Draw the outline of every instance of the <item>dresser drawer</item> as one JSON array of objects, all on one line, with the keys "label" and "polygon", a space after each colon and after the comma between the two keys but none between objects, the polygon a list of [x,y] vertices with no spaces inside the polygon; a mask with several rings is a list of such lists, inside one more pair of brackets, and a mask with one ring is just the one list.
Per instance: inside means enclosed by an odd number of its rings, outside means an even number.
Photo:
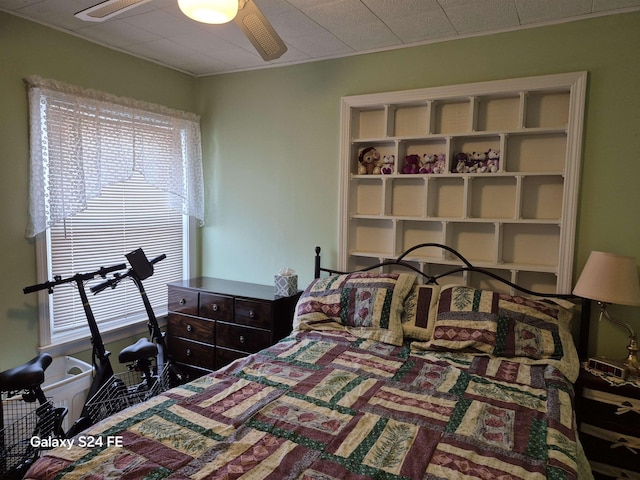
[{"label": "dresser drawer", "polygon": [[172,357],[176,362],[189,364],[211,370],[215,370],[215,348],[214,346],[188,340],[177,337],[168,337],[168,343]]},{"label": "dresser drawer", "polygon": [[206,318],[225,321],[231,321],[233,317],[233,298],[226,296],[202,292],[200,294],[199,311],[199,315]]},{"label": "dresser drawer", "polygon": [[608,465],[616,466],[626,470],[637,471],[638,467],[638,455],[640,455],[640,437],[605,429],[584,422],[580,427],[580,439],[588,459],[592,461]]},{"label": "dresser drawer", "polygon": [[174,312],[197,316],[198,314],[198,292],[196,291],[183,289],[175,287],[169,286],[168,291],[168,310]]},{"label": "dresser drawer", "polygon": [[640,428],[640,399],[627,397],[604,391],[588,388],[584,388],[582,395],[582,413],[591,425],[599,426],[610,429],[619,431],[623,433],[635,434],[639,436]]},{"label": "dresser drawer", "polygon": [[216,348],[216,369],[222,368],[237,359],[246,357],[248,354],[244,352],[222,348]]},{"label": "dresser drawer", "polygon": [[256,301],[243,299],[236,299],[235,304],[235,322],[239,324],[244,325],[267,329],[271,329],[272,309],[272,304],[270,303]]},{"label": "dresser drawer", "polygon": [[167,331],[168,335],[181,337],[206,343],[214,344],[215,340],[215,322],[211,320],[182,315],[170,312],[168,315]]},{"label": "dresser drawer", "polygon": [[269,331],[259,330],[242,326],[224,323],[218,323],[216,333],[216,345],[249,353],[253,353],[265,348],[271,344],[271,334]]}]

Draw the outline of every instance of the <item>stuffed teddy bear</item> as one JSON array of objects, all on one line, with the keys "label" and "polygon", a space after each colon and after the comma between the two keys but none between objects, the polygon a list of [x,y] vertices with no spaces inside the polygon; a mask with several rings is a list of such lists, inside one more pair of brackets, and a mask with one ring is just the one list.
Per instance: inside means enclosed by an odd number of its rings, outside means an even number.
[{"label": "stuffed teddy bear", "polygon": [[458,173],[467,173],[469,168],[468,165],[469,157],[465,152],[456,153],[455,157],[456,166],[455,171]]},{"label": "stuffed teddy bear", "polygon": [[405,164],[402,171],[405,174],[415,174],[419,172],[419,165],[420,159],[419,155],[415,154],[410,154],[405,157]]},{"label": "stuffed teddy bear", "polygon": [[383,163],[380,168],[380,172],[386,175],[395,173],[394,172],[395,156],[393,155],[388,155],[390,156],[385,155],[383,158]]},{"label": "stuffed teddy bear", "polygon": [[441,153],[436,156],[436,160],[433,169],[433,173],[438,174],[445,173],[446,169],[446,155]]},{"label": "stuffed teddy bear", "polygon": [[362,150],[359,155],[358,162],[359,160],[358,174],[362,175],[367,174],[380,174],[380,165],[379,167],[380,156],[379,152],[373,147],[367,147]]},{"label": "stuffed teddy bear", "polygon": [[434,173],[434,169],[437,159],[436,155],[428,154],[424,154],[420,162],[420,167],[418,173],[423,174],[429,174]]},{"label": "stuffed teddy bear", "polygon": [[486,165],[487,154],[484,152],[476,152],[474,151],[469,157],[467,165],[469,173],[476,173]]},{"label": "stuffed teddy bear", "polygon": [[494,173],[499,170],[499,164],[500,150],[495,150],[489,149],[487,152],[487,172]]}]

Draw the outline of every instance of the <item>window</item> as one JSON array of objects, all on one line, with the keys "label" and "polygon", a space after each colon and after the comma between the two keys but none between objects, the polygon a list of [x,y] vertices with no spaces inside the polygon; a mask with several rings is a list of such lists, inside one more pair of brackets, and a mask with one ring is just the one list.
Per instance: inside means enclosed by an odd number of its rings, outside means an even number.
[{"label": "window", "polygon": [[[141,246],[150,259],[164,253],[168,257],[156,265],[154,275],[143,282],[157,316],[166,312],[167,282],[189,276],[189,247],[194,217],[202,223],[203,199],[199,120],[193,115],[34,77],[28,80],[31,115],[31,163],[30,222],[26,236],[36,236],[38,248],[38,281],[43,282],[57,275],[64,277],[95,270],[100,267],[126,262],[124,255]],[[58,345],[80,340],[78,349],[86,349],[89,333],[82,304],[76,288],[70,284],[57,287],[52,295],[43,294],[40,312],[40,344],[48,350]],[[103,334],[146,319],[143,304],[133,282],[124,281],[115,290],[108,289],[95,296],[88,292],[91,306]],[[130,328],[120,336],[130,336]],[[86,288],[100,282],[96,280]]]}]

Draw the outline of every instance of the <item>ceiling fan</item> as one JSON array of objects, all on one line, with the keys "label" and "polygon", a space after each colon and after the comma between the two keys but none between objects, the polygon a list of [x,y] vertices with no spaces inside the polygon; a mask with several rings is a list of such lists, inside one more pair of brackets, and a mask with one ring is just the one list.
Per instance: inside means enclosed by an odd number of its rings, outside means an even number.
[{"label": "ceiling fan", "polygon": [[[224,23],[233,19],[253,45],[265,61],[277,59],[287,51],[287,47],[257,6],[253,0],[238,0],[237,15],[236,10],[235,0],[231,0],[231,14],[223,20],[207,18],[197,20],[206,23]],[[76,17],[86,21],[102,22],[114,17],[130,9],[152,0],[106,0],[75,14]],[[178,0],[179,7],[187,16],[196,19],[188,10],[190,5],[208,3],[204,1],[184,0]],[[211,0],[207,2],[211,4],[230,3],[216,0]]]}]

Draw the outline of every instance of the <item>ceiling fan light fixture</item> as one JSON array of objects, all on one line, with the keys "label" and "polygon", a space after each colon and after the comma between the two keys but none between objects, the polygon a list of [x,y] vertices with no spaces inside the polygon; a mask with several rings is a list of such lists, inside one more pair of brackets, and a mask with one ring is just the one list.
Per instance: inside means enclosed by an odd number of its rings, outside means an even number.
[{"label": "ceiling fan light fixture", "polygon": [[238,0],[178,0],[178,4],[181,11],[190,18],[199,22],[211,24],[222,24],[231,21],[236,15],[238,11]]}]

